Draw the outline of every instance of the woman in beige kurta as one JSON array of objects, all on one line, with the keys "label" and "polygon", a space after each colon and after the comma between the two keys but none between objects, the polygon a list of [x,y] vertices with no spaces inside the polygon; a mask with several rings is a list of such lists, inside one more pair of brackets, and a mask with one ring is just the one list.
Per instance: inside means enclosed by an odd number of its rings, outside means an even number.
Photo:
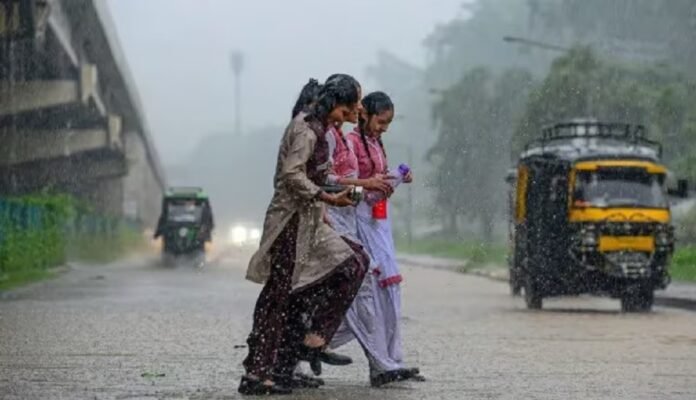
[{"label": "woman in beige kurta", "polygon": [[[346,192],[336,195],[323,192],[320,187],[326,180],[330,162],[325,133],[329,127],[343,122],[345,117],[354,113],[359,104],[360,90],[354,79],[349,77],[330,80],[321,89],[317,103],[309,114],[302,113],[291,121],[281,142],[274,181],[275,192],[267,211],[260,248],[251,259],[247,272],[247,279],[265,284],[256,305],[252,331],[248,339],[249,353],[244,362],[247,374],[243,377],[239,391],[246,394],[288,393],[289,389],[274,383],[273,374],[281,342],[298,341],[297,351],[319,353],[333,336],[362,282],[368,261],[360,246],[340,236],[323,220],[324,204],[335,206],[354,205]],[[305,337],[295,338],[296,333]]]}]

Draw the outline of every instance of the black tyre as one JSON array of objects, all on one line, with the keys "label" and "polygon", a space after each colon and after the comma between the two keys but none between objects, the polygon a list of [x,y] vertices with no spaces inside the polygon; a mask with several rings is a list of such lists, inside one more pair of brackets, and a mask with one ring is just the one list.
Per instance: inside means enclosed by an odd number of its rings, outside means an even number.
[{"label": "black tyre", "polygon": [[543,296],[540,290],[538,283],[531,277],[527,277],[525,283],[524,292],[526,305],[528,309],[533,310],[538,310],[542,309],[543,305]]},{"label": "black tyre", "polygon": [[621,298],[621,308],[623,312],[651,312],[654,302],[654,292],[652,288],[636,287],[628,287]]},{"label": "black tyre", "polygon": [[510,270],[510,276],[509,283],[511,295],[516,297],[521,295],[522,290],[523,286],[520,281],[518,274],[514,270]]}]

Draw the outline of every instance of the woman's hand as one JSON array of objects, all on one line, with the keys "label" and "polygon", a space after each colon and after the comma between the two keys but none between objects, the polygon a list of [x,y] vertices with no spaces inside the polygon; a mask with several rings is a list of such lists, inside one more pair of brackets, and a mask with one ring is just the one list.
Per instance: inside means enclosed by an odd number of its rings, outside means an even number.
[{"label": "woman's hand", "polygon": [[380,191],[389,197],[393,192],[393,188],[388,180],[389,176],[378,174],[370,178],[364,180],[363,187],[368,190]]},{"label": "woman's hand", "polygon": [[412,183],[413,179],[413,176],[411,171],[410,170],[404,178],[403,181],[405,183]]},{"label": "woman's hand", "polygon": [[332,206],[338,207],[342,207],[353,206],[355,205],[351,196],[352,187],[349,187],[339,193],[333,194],[322,192],[320,196],[320,200]]}]

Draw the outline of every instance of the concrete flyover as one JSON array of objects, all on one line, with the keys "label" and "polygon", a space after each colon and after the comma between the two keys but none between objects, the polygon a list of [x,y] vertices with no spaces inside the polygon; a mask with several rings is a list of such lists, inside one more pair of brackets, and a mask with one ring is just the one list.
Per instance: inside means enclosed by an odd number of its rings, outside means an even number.
[{"label": "concrete flyover", "polygon": [[0,0],[0,196],[19,195],[48,189],[71,193],[92,202],[97,209],[105,213],[124,216],[150,226],[156,222],[162,193],[166,186],[166,181],[131,77],[105,0]]}]

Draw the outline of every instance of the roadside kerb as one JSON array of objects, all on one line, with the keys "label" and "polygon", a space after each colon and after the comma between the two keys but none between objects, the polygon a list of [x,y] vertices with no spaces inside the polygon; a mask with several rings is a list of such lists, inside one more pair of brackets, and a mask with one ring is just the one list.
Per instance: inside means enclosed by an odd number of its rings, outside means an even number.
[{"label": "roadside kerb", "polygon": [[[501,282],[507,282],[509,279],[508,270],[499,266],[488,265],[480,266],[471,265],[465,260],[458,260],[422,255],[414,255],[398,254],[397,261],[401,263],[423,268],[428,268],[446,270],[478,276]],[[696,311],[696,284],[680,282],[672,282],[665,290],[657,291],[655,295],[655,304],[666,307],[677,308]]]}]

